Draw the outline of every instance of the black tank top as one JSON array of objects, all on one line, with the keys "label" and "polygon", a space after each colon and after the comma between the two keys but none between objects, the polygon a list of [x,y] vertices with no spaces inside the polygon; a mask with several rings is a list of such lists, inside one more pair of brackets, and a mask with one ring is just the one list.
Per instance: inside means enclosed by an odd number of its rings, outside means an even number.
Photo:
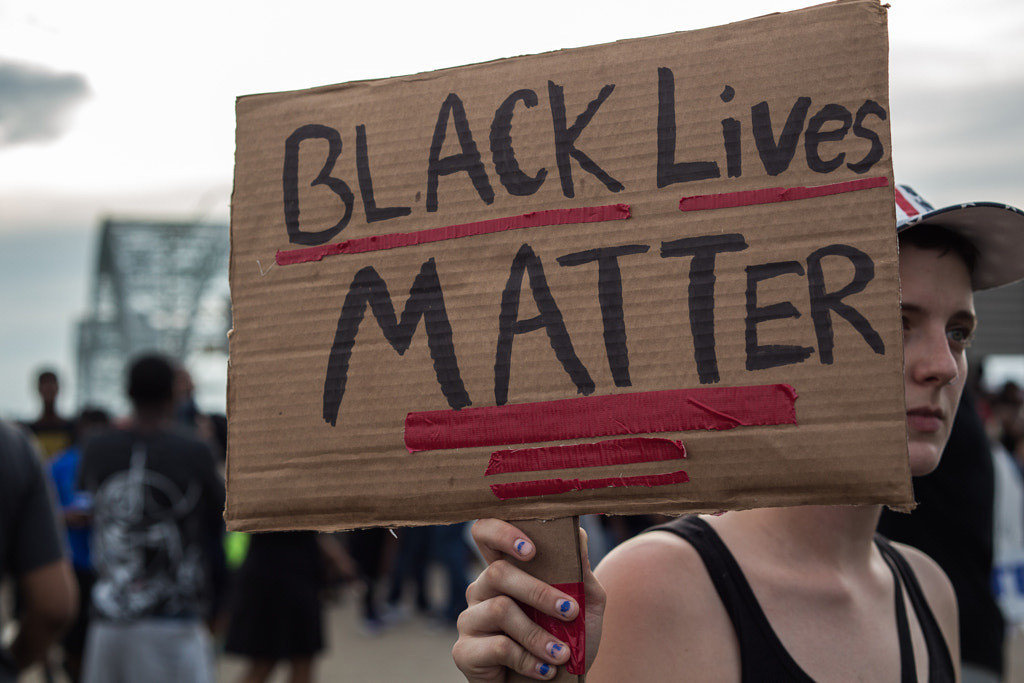
[{"label": "black tank top", "polygon": [[[703,561],[731,620],[739,642],[742,683],[779,683],[791,681],[795,683],[815,683],[793,659],[776,635],[734,557],[717,533],[707,522],[697,516],[685,516],[651,529],[669,531],[683,538],[697,550]],[[919,584],[908,563],[884,537],[876,535],[875,542],[894,575],[897,624],[901,657],[901,683],[916,683],[916,673],[913,650],[903,595],[905,588],[925,638],[929,663],[929,683],[952,683],[955,679],[953,664],[945,639],[925,599]]]}]

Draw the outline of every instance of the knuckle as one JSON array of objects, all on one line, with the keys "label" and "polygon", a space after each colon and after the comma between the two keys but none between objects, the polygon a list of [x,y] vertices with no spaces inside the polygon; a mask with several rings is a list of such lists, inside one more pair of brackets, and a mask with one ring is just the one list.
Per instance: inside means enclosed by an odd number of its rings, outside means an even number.
[{"label": "knuckle", "polygon": [[528,587],[526,598],[527,603],[538,607],[549,604],[553,605],[556,600],[554,589],[546,584],[538,583]]},{"label": "knuckle", "polygon": [[473,523],[470,530],[473,540],[478,543],[482,541],[485,531],[484,520],[480,519]]},{"label": "knuckle", "polygon": [[535,658],[525,649],[518,647],[511,659],[509,666],[519,673],[524,674],[532,671],[535,664]]},{"label": "knuckle", "polygon": [[516,608],[515,602],[509,596],[501,595],[493,598],[482,604],[486,612],[487,622],[501,624],[505,622],[506,615],[508,615],[511,610]]},{"label": "knuckle", "polygon": [[472,605],[479,600],[475,599],[478,591],[482,590],[481,578],[479,577],[468,585],[465,592],[465,596],[468,604]]},{"label": "knuckle", "polygon": [[514,569],[514,568],[507,560],[501,559],[502,560],[497,560],[489,565],[486,571],[493,577],[495,581],[501,582],[508,579],[511,575]]},{"label": "knuckle", "polygon": [[520,672],[525,671],[524,665],[531,657],[527,651],[515,641],[506,637],[498,640],[496,644],[500,661],[506,666]]},{"label": "knuckle", "polygon": [[534,625],[524,634],[523,641],[523,645],[529,650],[537,652],[542,652],[546,650],[546,646],[552,635],[538,625]]},{"label": "knuckle", "polygon": [[461,641],[465,636],[469,629],[469,621],[470,617],[467,609],[465,610],[459,614],[457,618],[456,625],[459,635],[459,641]]},{"label": "knuckle", "polygon": [[501,588],[509,575],[509,568],[507,563],[501,559],[488,565],[479,573],[474,581],[470,583],[467,589],[467,598],[471,595],[486,595],[493,592],[501,592]]},{"label": "knuckle", "polygon": [[456,663],[461,666],[464,662],[468,661],[468,659],[472,646],[466,642],[466,636],[461,635],[452,647],[452,656]]}]

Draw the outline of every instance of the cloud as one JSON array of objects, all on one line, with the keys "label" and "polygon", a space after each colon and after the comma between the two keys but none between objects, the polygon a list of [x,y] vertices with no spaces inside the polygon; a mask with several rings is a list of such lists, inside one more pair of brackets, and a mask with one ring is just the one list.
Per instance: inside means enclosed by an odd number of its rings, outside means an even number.
[{"label": "cloud", "polygon": [[75,106],[89,94],[87,80],[82,75],[71,73],[55,73],[33,65],[0,60],[0,148],[17,144],[33,142],[44,142],[58,137],[64,129],[68,115]]},{"label": "cloud", "polygon": [[997,83],[984,83],[946,87],[894,84],[892,97],[894,160],[899,166],[897,174],[911,179],[911,184],[928,184],[948,197],[938,203],[976,199],[989,199],[1024,206],[1024,160],[1020,152],[1024,147],[1024,75]]}]

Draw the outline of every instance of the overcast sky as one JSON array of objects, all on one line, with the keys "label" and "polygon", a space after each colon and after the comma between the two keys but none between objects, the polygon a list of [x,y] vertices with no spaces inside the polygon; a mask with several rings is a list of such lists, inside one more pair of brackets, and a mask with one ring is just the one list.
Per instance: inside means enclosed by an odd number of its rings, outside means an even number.
[{"label": "overcast sky", "polygon": [[[816,4],[789,0],[578,2],[523,0],[509,5],[453,0],[446,3],[228,0],[183,0],[165,5],[121,0],[0,0],[0,300],[5,322],[0,337],[0,417],[26,417],[37,411],[31,374],[42,364],[53,365],[65,376],[62,408],[73,409],[74,322],[85,313],[97,224],[105,215],[227,219],[233,170],[235,98],[240,95],[407,74],[480,61],[711,26]],[[896,175],[938,205],[981,198],[1024,206],[1024,5],[1020,0],[890,0],[891,117]]]}]

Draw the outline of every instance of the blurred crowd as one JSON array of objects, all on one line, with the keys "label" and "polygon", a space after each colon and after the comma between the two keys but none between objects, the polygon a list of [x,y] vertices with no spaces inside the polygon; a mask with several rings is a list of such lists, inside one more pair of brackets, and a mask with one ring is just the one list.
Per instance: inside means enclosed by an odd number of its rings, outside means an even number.
[{"label": "blurred crowd", "polygon": [[[422,619],[434,629],[454,631],[456,619],[466,606],[465,590],[481,566],[465,524],[398,529],[368,529],[329,534],[312,532],[227,533],[222,518],[227,433],[225,416],[205,413],[195,403],[188,369],[158,355],[133,359],[126,388],[133,407],[131,415],[111,415],[101,407],[88,406],[72,420],[58,413],[59,378],[53,370],[38,372],[39,415],[0,440],[0,545],[4,583],[0,598],[0,623],[5,636],[0,654],[0,683],[17,680],[17,670],[32,665],[49,681],[213,681],[216,656],[226,653],[243,659],[239,683],[266,681],[277,668],[286,667],[292,683],[315,680],[315,662],[330,646],[323,610],[342,598],[358,602],[358,631],[365,637],[382,637],[407,619]],[[1004,653],[1024,636],[1024,390],[1011,381],[989,392],[976,381],[962,406],[967,423],[953,428],[971,436],[948,447],[964,449],[962,458],[943,457],[957,488],[977,494],[955,504],[930,505],[929,481],[914,482],[919,511],[882,524],[885,534],[924,534],[922,545],[951,546],[950,537],[977,536],[979,561],[964,569],[965,545],[958,544],[957,566],[944,566],[956,586],[966,618],[963,659],[1002,673]],[[580,522],[588,532],[591,561],[596,564],[609,549],[662,519],[653,517],[586,516]],[[58,544],[48,541],[47,525],[22,499],[17,487],[45,492]],[[23,434],[35,464],[17,465],[18,434]],[[166,662],[186,658],[194,662],[189,670],[172,670]],[[928,513],[942,507],[945,513],[928,525]],[[942,548],[926,550],[942,564]],[[35,467],[46,486],[35,483]],[[900,529],[914,519],[915,529]]]},{"label": "blurred crowd", "polygon": [[[0,683],[14,679],[16,671],[30,665],[48,681],[206,681],[215,678],[215,657],[226,654],[244,661],[237,680],[248,683],[268,680],[281,667],[293,683],[315,680],[315,661],[329,646],[323,610],[343,598],[357,604],[357,632],[366,637],[385,637],[390,630],[412,618],[424,622],[429,630],[455,632],[456,617],[466,608],[465,590],[479,568],[466,523],[398,529],[364,529],[331,534],[306,531],[254,533],[226,532],[222,518],[227,433],[225,416],[205,413],[195,402],[193,381],[186,368],[162,356],[142,356],[126,367],[126,391],[133,407],[129,415],[113,415],[103,407],[87,406],[73,420],[58,412],[59,376],[50,368],[36,374],[40,406],[37,418],[17,426],[45,486],[38,487],[52,516],[52,533],[35,518],[30,529],[22,507],[0,510],[0,528],[19,542],[8,544],[0,534],[0,557],[5,575],[0,612],[0,627],[27,634],[38,608],[34,578],[52,574],[42,588],[60,604],[49,606],[48,629],[38,636],[29,656],[16,644],[0,662]],[[656,520],[645,518],[587,517],[594,557]],[[195,664],[185,671],[167,664],[182,659]]]}]

